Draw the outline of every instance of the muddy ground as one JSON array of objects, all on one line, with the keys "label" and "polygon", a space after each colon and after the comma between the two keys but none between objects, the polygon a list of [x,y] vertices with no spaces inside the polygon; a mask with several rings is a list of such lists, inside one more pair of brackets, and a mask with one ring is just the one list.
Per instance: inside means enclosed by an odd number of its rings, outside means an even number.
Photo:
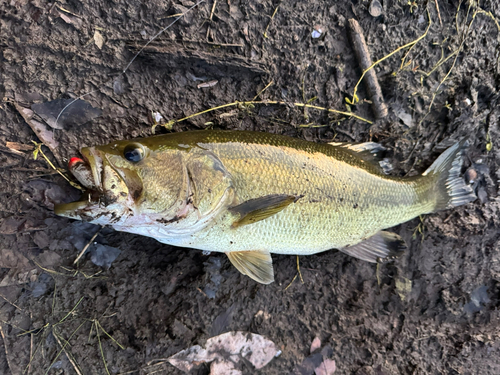
[{"label": "muddy ground", "polygon": [[[283,353],[259,372],[245,364],[243,372],[267,374],[312,373],[301,368],[314,338],[319,337],[328,357],[335,360],[338,374],[500,374],[500,264],[498,254],[500,243],[498,187],[500,156],[499,128],[500,6],[496,0],[482,0],[476,5],[456,0],[418,1],[384,0],[378,18],[369,14],[370,1],[226,1],[206,1],[165,32],[135,60],[125,74],[119,75],[140,47],[191,5],[192,1],[68,0],[57,2],[11,0],[0,2],[1,83],[0,140],[0,268],[0,374],[177,374],[181,371],[160,360],[227,330],[252,331],[275,341]],[[103,112],[101,116],[83,124],[66,123],[54,132],[57,148],[41,148],[55,165],[63,168],[80,147],[152,134],[150,111],[158,111],[166,120],[178,119],[218,105],[247,100],[279,100],[289,104],[220,109],[173,125],[173,131],[210,128],[250,130],[285,134],[317,142],[378,140],[389,149],[395,176],[422,173],[448,144],[467,136],[470,142],[464,170],[472,165],[479,173],[475,186],[481,199],[465,206],[416,219],[394,229],[409,243],[409,250],[395,262],[377,267],[335,251],[300,258],[303,284],[297,276],[295,256],[273,256],[276,282],[265,287],[240,274],[224,256],[166,246],[148,238],[102,229],[87,254],[74,266],[75,257],[99,228],[54,216],[53,203],[78,197],[78,193],[41,158],[33,159],[32,141],[41,141],[19,113],[19,109],[51,100],[73,98],[91,92],[84,99]],[[308,103],[347,112],[346,102],[361,74],[345,26],[350,17],[359,20],[374,60],[423,35],[431,22],[428,32],[411,50],[404,49],[375,67],[389,110],[389,116],[372,124],[328,112],[295,107],[293,103]],[[349,108],[358,115],[374,121],[364,85],[359,86],[360,102]],[[109,267],[93,264],[100,248],[120,252]],[[198,89],[199,79],[219,81],[215,86]],[[314,29],[322,29],[321,38],[311,38]],[[207,374],[210,368],[202,365],[196,373]],[[157,134],[170,131],[157,127]]]}]

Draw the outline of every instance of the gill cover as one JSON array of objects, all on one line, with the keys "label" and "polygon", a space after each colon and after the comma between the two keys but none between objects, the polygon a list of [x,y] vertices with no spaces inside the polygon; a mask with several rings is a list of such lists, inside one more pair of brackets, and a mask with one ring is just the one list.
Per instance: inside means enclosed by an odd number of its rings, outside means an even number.
[{"label": "gill cover", "polygon": [[[190,147],[165,147],[151,143],[143,144],[138,141],[119,141],[108,145],[84,148],[81,151],[86,163],[79,163],[78,170],[74,165],[75,177],[91,191],[82,201],[58,206],[55,212],[60,215],[92,222],[103,224],[111,224],[119,230],[131,231],[130,227],[160,223],[168,233],[176,233],[180,235],[208,225],[212,219],[228,207],[234,204],[235,196],[231,176],[218,157],[211,152],[195,145]],[[106,223],[106,218],[112,221]]]}]

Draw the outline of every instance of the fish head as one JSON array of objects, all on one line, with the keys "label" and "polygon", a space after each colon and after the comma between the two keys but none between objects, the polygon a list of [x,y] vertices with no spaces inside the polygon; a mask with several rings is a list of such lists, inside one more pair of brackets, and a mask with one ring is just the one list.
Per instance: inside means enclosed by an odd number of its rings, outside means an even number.
[{"label": "fish head", "polygon": [[173,148],[161,148],[137,141],[118,141],[107,145],[81,148],[82,159],[71,159],[69,168],[75,177],[87,190],[82,200],[66,204],[56,205],[54,212],[58,215],[102,225],[110,224],[131,226],[160,218],[167,221],[185,213],[188,203],[188,182],[181,150]]}]

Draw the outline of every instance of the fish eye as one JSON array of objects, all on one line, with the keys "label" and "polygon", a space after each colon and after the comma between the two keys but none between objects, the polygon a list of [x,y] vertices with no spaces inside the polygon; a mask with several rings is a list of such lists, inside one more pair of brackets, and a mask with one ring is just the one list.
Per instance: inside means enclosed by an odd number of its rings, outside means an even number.
[{"label": "fish eye", "polygon": [[125,146],[123,153],[124,158],[129,161],[135,163],[139,162],[143,159],[145,155],[145,151],[144,147],[140,144],[136,143],[132,143]]}]

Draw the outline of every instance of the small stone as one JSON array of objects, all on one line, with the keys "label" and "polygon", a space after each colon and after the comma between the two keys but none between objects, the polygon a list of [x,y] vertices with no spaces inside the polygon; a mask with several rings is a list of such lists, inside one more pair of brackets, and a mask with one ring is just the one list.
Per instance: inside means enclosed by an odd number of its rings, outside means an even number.
[{"label": "small stone", "polygon": [[482,285],[471,292],[470,297],[471,301],[464,306],[464,311],[468,314],[472,314],[481,311],[484,307],[486,305],[491,302],[487,292],[489,287]]},{"label": "small stone", "polygon": [[476,181],[478,176],[477,171],[473,168],[471,167],[465,172],[464,177],[466,183],[470,184],[474,184]]},{"label": "small stone", "polygon": [[158,112],[157,111],[153,111],[152,113],[153,119],[156,124],[158,124],[162,123],[164,119],[162,115]]},{"label": "small stone", "polygon": [[371,16],[375,17],[379,17],[382,14],[383,10],[382,6],[379,0],[372,0],[368,9]]},{"label": "small stone", "polygon": [[311,37],[315,39],[320,38],[323,34],[324,31],[323,30],[321,26],[317,25],[314,28],[313,33],[312,31]]},{"label": "small stone", "polygon": [[321,35],[321,31],[319,30],[320,31],[316,30],[313,30],[312,35],[311,33],[312,38],[319,38]]}]

